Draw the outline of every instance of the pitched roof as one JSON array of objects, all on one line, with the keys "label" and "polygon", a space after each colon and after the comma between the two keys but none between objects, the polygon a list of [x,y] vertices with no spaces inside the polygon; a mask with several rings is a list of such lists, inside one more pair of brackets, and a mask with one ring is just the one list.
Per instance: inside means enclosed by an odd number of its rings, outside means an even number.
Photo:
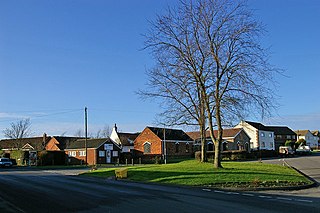
[{"label": "pitched roof", "polygon": [[27,144],[28,144],[34,148],[34,150],[39,150],[37,151],[43,150],[43,149],[45,145],[51,138],[50,136],[47,136],[45,140],[45,144],[43,144],[43,137],[33,137],[29,138],[13,139],[6,139],[0,140],[0,149],[20,149]]},{"label": "pitched roof", "polygon": [[312,134],[319,137],[320,135],[320,134],[319,130],[315,130],[310,132],[312,133]]},{"label": "pitched roof", "polygon": [[[222,137],[225,138],[231,138],[236,137],[239,132],[243,130],[242,128],[234,128],[230,129],[223,129],[223,133]],[[188,135],[194,140],[201,138],[200,132],[198,131],[194,132],[187,132]],[[210,131],[206,131],[206,138],[210,137]],[[218,130],[214,130],[214,134],[216,138],[218,135]]]},{"label": "pitched roof", "polygon": [[274,132],[275,135],[296,135],[296,133],[294,131],[289,128],[285,126],[267,126],[270,130]]},{"label": "pitched roof", "polygon": [[117,133],[121,142],[121,145],[124,146],[128,146],[133,145],[133,141],[137,138],[140,133]]},{"label": "pitched roof", "polygon": [[270,129],[266,126],[265,126],[262,124],[257,122],[245,121],[247,123],[255,128],[259,130],[270,131]]},{"label": "pitched roof", "polygon": [[64,150],[68,145],[69,147],[69,144],[73,143],[77,140],[81,139],[85,139],[82,137],[75,137],[59,136],[53,136],[53,138],[55,138],[58,142],[58,144],[56,144],[59,148],[60,150]]},{"label": "pitched roof", "polygon": [[303,136],[308,135],[306,134],[310,131],[308,130],[295,130],[297,131],[293,131],[299,136]]},{"label": "pitched roof", "polygon": [[[164,140],[164,131],[165,133],[165,139],[168,140],[173,140],[188,141],[192,141],[192,140],[183,130],[175,129],[161,128],[155,127],[146,127],[148,128],[162,140]],[[165,131],[163,130],[165,129]]]},{"label": "pitched roof", "polygon": [[[108,142],[113,142],[109,139],[111,138],[101,138],[97,139],[87,139],[87,148],[96,148],[100,147],[103,143]],[[85,139],[80,139],[73,141],[70,143],[68,143],[65,149],[81,149],[85,148]]]}]

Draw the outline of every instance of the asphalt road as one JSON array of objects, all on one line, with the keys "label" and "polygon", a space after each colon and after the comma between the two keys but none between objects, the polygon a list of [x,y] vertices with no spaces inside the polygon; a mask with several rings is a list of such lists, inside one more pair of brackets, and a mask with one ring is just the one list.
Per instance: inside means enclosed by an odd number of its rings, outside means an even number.
[{"label": "asphalt road", "polygon": [[300,196],[311,197],[315,197],[320,198],[320,153],[313,153],[313,155],[309,156],[303,156],[293,157],[278,159],[268,159],[261,161],[264,163],[278,164],[282,165],[284,162],[297,169],[311,178],[315,181],[318,182],[318,187],[303,190],[283,191],[269,191],[264,193],[267,193],[272,194],[279,193],[287,195]]},{"label": "asphalt road", "polygon": [[263,193],[243,192],[235,192],[201,188],[193,188],[166,186],[101,179],[74,176],[70,175],[76,172],[64,170],[62,171],[45,171],[8,169],[0,171],[0,212],[122,212],[126,211],[131,212],[220,212],[302,212],[320,212],[320,199],[316,197],[293,196],[278,194],[271,195]]}]

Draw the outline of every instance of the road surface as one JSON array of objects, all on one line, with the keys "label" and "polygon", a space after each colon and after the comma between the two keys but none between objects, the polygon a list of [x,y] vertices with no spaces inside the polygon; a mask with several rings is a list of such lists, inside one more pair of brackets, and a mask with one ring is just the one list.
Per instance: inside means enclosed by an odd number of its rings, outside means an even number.
[{"label": "road surface", "polygon": [[320,212],[320,199],[316,197],[296,196],[277,194],[272,195],[263,193],[243,192],[235,192],[202,188],[191,188],[185,187],[167,186],[120,181],[74,176],[70,175],[67,170],[61,171],[54,170],[50,171],[3,169],[0,173],[0,212],[101,212],[193,212],[287,212]]}]

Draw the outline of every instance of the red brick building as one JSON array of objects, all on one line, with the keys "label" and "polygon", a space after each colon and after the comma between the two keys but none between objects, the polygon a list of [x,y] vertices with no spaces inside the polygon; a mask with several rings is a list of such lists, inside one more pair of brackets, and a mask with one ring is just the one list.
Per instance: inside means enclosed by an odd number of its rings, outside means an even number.
[{"label": "red brick building", "polygon": [[101,139],[87,139],[87,154],[86,152],[85,143],[85,139],[81,139],[68,144],[66,148],[65,147],[65,152],[68,156],[68,164],[76,164],[85,163],[86,158],[87,156],[87,164],[90,165],[105,164],[112,163],[116,163],[119,157],[121,148],[116,144],[109,138],[103,138]]},{"label": "red brick building", "polygon": [[165,151],[167,156],[188,156],[192,154],[193,141],[184,131],[176,129],[161,128],[153,127],[146,127],[139,135],[134,141],[134,150],[139,153],[145,155],[164,155]]}]

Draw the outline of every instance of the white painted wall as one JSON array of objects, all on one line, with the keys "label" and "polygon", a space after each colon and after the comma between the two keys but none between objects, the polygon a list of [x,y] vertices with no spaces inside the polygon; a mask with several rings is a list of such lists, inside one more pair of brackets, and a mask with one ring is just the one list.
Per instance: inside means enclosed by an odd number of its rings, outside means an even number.
[{"label": "white painted wall", "polygon": [[318,143],[319,137],[315,136],[309,131],[308,131],[306,135],[302,135],[298,136],[298,140],[300,139],[304,139],[306,141],[306,145],[309,146],[314,149],[314,148],[318,148]]},{"label": "white painted wall", "polygon": [[275,149],[274,138],[274,132],[270,131],[265,131],[259,130],[259,139],[260,149],[265,150],[273,150]]},{"label": "white painted wall", "polygon": [[249,136],[251,138],[250,143],[250,148],[252,149],[256,149],[259,147],[260,149],[269,150],[274,150],[275,148],[274,137],[274,133],[271,131],[265,131],[259,130],[255,128],[249,124],[243,121],[242,121],[234,128],[243,128],[245,131]]},{"label": "white painted wall", "polygon": [[110,137],[110,139],[116,143],[120,146],[121,144],[120,138],[118,136],[117,132],[116,127],[113,127]]}]

